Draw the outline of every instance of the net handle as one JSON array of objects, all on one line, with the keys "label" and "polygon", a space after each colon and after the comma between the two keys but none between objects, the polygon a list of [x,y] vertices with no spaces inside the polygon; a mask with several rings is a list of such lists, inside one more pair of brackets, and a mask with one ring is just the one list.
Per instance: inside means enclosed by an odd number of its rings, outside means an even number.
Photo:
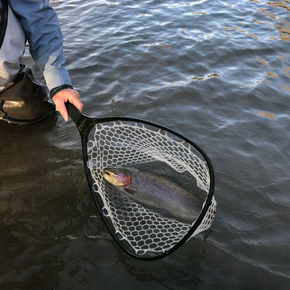
[{"label": "net handle", "polygon": [[67,109],[69,117],[70,117],[77,127],[82,137],[84,136],[88,129],[92,124],[92,119],[82,114],[75,106],[68,102],[66,102],[65,105]]}]

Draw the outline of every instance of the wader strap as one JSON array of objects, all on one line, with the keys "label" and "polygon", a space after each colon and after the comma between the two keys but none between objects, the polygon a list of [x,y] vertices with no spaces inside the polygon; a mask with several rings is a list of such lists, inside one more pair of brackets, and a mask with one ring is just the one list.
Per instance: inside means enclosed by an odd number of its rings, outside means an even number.
[{"label": "wader strap", "polygon": [[0,50],[2,45],[4,39],[7,26],[8,12],[8,5],[6,1],[7,0],[0,0],[2,3],[2,8],[0,20]]}]

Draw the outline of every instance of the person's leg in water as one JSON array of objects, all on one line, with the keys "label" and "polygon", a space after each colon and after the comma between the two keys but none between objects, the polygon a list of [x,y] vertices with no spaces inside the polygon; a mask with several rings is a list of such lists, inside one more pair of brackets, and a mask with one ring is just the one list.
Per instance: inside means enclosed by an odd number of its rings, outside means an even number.
[{"label": "person's leg in water", "polygon": [[24,124],[33,123],[44,119],[55,111],[55,106],[49,100],[47,88],[40,83],[35,81],[31,70],[20,64],[20,61],[24,53],[26,39],[24,33],[18,20],[6,2],[0,0],[0,30],[6,28],[5,31],[0,31],[0,120],[2,120],[13,123]]}]

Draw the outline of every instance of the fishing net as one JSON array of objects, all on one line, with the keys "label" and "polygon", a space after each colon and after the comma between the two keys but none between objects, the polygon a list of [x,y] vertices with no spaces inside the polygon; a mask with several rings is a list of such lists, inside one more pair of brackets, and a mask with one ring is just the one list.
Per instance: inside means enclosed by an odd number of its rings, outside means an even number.
[{"label": "fishing net", "polygon": [[[165,217],[137,203],[114,187],[109,185],[104,179],[103,172],[105,168],[135,167],[149,165],[151,171],[160,168],[169,168],[173,174],[188,175],[198,189],[204,201],[200,209],[201,212],[207,199],[210,187],[209,169],[205,160],[199,152],[189,143],[169,132],[146,124],[126,121],[114,121],[96,124],[88,135],[87,150],[88,159],[87,164],[92,177],[93,189],[96,195],[101,199],[103,215],[107,218],[112,225],[119,240],[131,247],[137,255],[142,255],[148,252],[160,253],[165,252],[176,244],[189,232],[196,220],[189,224],[178,221],[173,218]],[[209,228],[213,221],[217,202],[213,199],[202,221],[194,232],[193,236]]]}]

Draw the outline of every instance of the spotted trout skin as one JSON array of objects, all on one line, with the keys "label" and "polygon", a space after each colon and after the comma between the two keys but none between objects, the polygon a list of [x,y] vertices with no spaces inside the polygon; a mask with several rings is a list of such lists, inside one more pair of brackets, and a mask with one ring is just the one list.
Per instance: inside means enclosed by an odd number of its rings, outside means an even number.
[{"label": "spotted trout skin", "polygon": [[164,216],[178,220],[178,221],[191,224],[199,215],[202,208],[202,200],[182,187],[173,182],[168,178],[151,172],[125,168],[106,168],[103,173],[104,178],[111,184],[115,186],[137,203]]}]

